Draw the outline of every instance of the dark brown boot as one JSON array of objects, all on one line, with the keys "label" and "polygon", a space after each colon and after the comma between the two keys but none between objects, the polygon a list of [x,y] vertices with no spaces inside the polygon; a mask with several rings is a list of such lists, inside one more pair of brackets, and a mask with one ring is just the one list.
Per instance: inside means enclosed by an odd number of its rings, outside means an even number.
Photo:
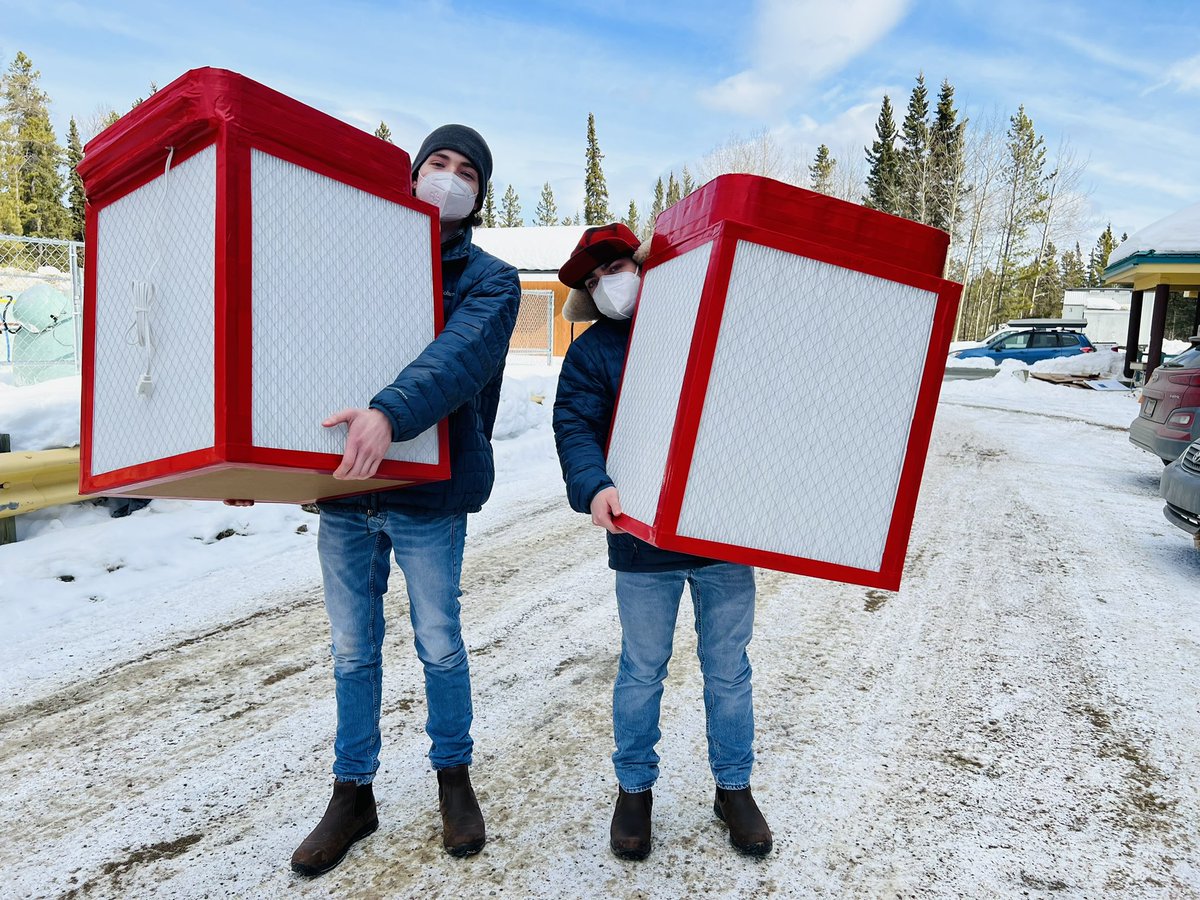
[{"label": "dark brown boot", "polygon": [[610,845],[613,853],[621,859],[636,860],[646,859],[651,849],[651,814],[653,801],[651,789],[635,793],[629,793],[620,787],[610,829]]},{"label": "dark brown boot", "polygon": [[437,771],[439,803],[443,827],[443,846],[451,856],[463,857],[478,853],[487,841],[483,817],[470,781],[468,769],[466,764]]},{"label": "dark brown boot", "polygon": [[333,868],[342,860],[353,843],[373,833],[379,826],[371,784],[358,785],[352,782],[335,781],[333,795],[323,817],[316,827],[297,848],[291,859],[291,867],[295,872],[309,877],[321,874]]},{"label": "dark brown boot", "polygon": [[750,788],[738,790],[727,790],[717,787],[713,813],[728,826],[731,844],[742,853],[753,856],[764,856],[770,853],[773,845],[772,833],[751,794]]}]

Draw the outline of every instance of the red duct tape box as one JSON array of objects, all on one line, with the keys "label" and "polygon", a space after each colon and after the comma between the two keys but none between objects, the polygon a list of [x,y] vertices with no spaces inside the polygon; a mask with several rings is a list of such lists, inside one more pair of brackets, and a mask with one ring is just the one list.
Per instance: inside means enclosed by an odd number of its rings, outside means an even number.
[{"label": "red duct tape box", "polygon": [[330,475],[343,454],[344,426],[324,430],[321,420],[344,407],[362,407],[432,340],[442,326],[437,210],[412,196],[410,159],[403,150],[235,73],[204,67],[184,74],[89,142],[79,168],[87,193],[80,490],[92,494],[300,502],[450,477],[445,422],[412,440],[392,445],[375,478],[368,481],[336,481]]},{"label": "red duct tape box", "polygon": [[942,279],[949,237],[935,229],[755,175],[722,175],[666,211],[657,223],[643,279],[608,450],[608,469],[621,495],[621,527],[656,546],[739,563],[889,589],[898,588],[961,286]]}]

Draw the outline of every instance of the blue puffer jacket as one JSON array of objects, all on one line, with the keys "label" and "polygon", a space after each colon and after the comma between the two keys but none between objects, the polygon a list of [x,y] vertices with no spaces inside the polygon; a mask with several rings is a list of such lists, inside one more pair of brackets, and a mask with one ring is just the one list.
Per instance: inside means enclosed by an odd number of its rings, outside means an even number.
[{"label": "blue puffer jacket", "polygon": [[[590,514],[591,501],[599,491],[614,485],[606,470],[604,450],[607,445],[619,387],[625,364],[631,322],[601,318],[589,327],[569,348],[563,362],[558,383],[553,418],[553,429],[570,505],[576,511]],[[618,571],[666,571],[695,568],[710,564],[713,560],[657,548],[629,534],[607,533],[610,567]]]},{"label": "blue puffer jacket", "polygon": [[494,481],[494,462],[490,443],[498,406],[505,359],[520,303],[520,282],[515,268],[471,244],[471,228],[442,246],[442,272],[444,328],[419,356],[403,368],[393,383],[379,392],[368,404],[391,420],[394,441],[410,440],[448,416],[451,479],[334,501],[330,504],[398,509],[412,513],[447,514],[478,511],[490,494]]}]

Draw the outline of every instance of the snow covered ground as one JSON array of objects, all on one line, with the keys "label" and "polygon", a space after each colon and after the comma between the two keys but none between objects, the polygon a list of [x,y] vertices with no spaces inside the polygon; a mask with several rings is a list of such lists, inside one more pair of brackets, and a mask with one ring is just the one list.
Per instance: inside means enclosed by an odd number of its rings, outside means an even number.
[{"label": "snow covered ground", "polygon": [[[901,590],[893,593],[760,570],[756,639],[752,645],[757,720],[755,792],[776,833],[776,851],[761,862],[736,856],[711,811],[700,685],[690,615],[681,614],[663,709],[663,775],[655,791],[655,851],[643,864],[616,861],[606,848],[613,793],[609,707],[619,634],[601,533],[565,505],[549,424],[555,373],[540,362],[511,362],[496,439],[498,478],[492,501],[471,520],[464,569],[464,629],[471,655],[476,709],[474,780],[488,821],[489,844],[477,858],[451,860],[439,847],[435,784],[425,759],[423,692],[398,575],[388,597],[383,760],[376,787],[382,825],[332,873],[310,882],[291,874],[286,861],[327,802],[334,704],[314,539],[318,519],[293,507],[160,502],[120,520],[101,507],[69,506],[18,517],[21,542],[0,549],[0,772],[9,800],[0,809],[0,897],[694,897],[1200,897],[1200,607],[1196,604],[1200,559],[1187,535],[1165,522],[1157,492],[1161,462],[1129,445],[1125,431],[1138,406],[1130,394],[1095,392],[1012,376],[1013,366],[986,380],[944,382]],[[73,381],[16,390],[0,381],[0,425],[22,449],[72,442]]]}]

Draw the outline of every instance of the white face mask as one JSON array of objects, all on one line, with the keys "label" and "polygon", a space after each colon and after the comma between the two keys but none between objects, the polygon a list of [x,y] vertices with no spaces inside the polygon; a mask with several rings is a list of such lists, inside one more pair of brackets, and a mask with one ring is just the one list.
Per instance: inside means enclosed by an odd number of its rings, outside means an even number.
[{"label": "white face mask", "polygon": [[465,180],[453,173],[441,171],[423,175],[419,178],[415,193],[417,198],[439,207],[441,221],[460,221],[469,217],[474,210],[477,193]]},{"label": "white face mask", "polygon": [[626,271],[602,276],[592,290],[592,295],[597,307],[601,313],[612,319],[621,320],[629,319],[635,308],[640,281],[639,275],[635,272]]}]

